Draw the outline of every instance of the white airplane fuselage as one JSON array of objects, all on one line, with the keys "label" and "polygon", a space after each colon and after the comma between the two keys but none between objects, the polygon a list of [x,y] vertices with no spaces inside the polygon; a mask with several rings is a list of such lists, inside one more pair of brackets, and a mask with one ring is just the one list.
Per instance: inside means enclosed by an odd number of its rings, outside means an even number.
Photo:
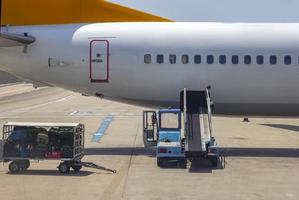
[{"label": "white airplane fuselage", "polygon": [[[21,34],[26,33],[35,37],[36,42],[26,47],[0,47],[0,69],[26,79],[49,84],[89,95],[103,95],[107,98],[124,101],[162,105],[173,105],[179,103],[179,92],[185,88],[192,90],[198,90],[203,89],[210,85],[216,112],[231,114],[248,114],[299,115],[299,24],[262,24],[185,23],[101,23],[97,24],[86,24],[10,27],[2,28],[2,31]],[[244,64],[245,55],[251,56],[251,64]],[[182,55],[188,55],[188,64],[182,64]],[[176,55],[176,60],[174,64],[170,63],[169,55]],[[201,63],[195,63],[194,55],[201,55]],[[164,56],[163,63],[157,63],[157,58],[160,54]],[[270,56],[277,56],[276,64],[270,63]],[[220,64],[219,56],[225,56],[226,64]],[[213,64],[208,64],[207,59],[208,55],[213,56]],[[238,56],[238,63],[232,64],[232,56]],[[257,63],[257,56],[263,56],[263,64]],[[151,55],[150,63],[145,63],[145,58],[147,54]],[[286,56],[291,56],[291,64],[285,63]]]}]

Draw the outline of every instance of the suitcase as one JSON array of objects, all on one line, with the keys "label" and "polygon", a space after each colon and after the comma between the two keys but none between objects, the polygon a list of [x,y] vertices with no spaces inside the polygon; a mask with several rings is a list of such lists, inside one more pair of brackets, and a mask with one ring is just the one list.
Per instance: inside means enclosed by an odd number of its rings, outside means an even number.
[{"label": "suitcase", "polygon": [[45,156],[47,158],[54,159],[58,159],[62,158],[62,154],[63,155],[61,151],[54,151],[50,152],[47,152]]},{"label": "suitcase", "polygon": [[43,144],[39,144],[38,146],[37,144],[31,153],[31,157],[38,158],[44,158],[48,148],[48,146]]},{"label": "suitcase", "polygon": [[73,147],[71,146],[63,146],[61,150],[62,150],[63,156],[65,158],[73,158]]}]

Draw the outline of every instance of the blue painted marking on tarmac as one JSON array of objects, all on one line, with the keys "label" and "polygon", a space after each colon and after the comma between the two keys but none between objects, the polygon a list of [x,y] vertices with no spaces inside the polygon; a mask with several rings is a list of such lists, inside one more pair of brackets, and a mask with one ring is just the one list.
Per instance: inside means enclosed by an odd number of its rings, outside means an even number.
[{"label": "blue painted marking on tarmac", "polygon": [[103,119],[101,124],[98,130],[94,135],[92,141],[93,142],[99,142],[101,139],[105,134],[105,133],[113,119],[113,116],[110,115],[108,116]]}]

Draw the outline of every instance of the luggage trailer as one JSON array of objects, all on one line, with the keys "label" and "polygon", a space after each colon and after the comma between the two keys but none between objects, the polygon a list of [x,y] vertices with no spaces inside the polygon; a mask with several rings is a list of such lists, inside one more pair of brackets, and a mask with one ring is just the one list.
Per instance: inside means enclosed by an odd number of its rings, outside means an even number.
[{"label": "luggage trailer", "polygon": [[84,133],[85,129],[83,124],[77,123],[42,123],[20,122],[8,122],[3,125],[2,146],[2,159],[4,163],[9,162],[9,171],[12,173],[17,173],[21,170],[27,170],[30,166],[30,161],[53,160],[59,160],[61,161],[58,167],[59,172],[65,174],[69,173],[71,168],[76,172],[79,172],[83,167],[87,167],[116,173],[117,171],[103,167],[91,162],[83,162],[81,161],[84,156]]}]

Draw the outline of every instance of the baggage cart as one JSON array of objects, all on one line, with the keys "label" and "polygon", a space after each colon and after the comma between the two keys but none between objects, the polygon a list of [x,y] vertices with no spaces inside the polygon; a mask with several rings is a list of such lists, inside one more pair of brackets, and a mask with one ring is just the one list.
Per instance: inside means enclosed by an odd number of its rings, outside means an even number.
[{"label": "baggage cart", "polygon": [[117,171],[102,167],[90,162],[83,162],[81,161],[84,155],[84,125],[79,123],[43,123],[21,122],[8,122],[3,125],[2,146],[2,150],[3,162],[10,162],[9,167],[9,171],[12,173],[16,173],[22,170],[27,170],[30,166],[30,161],[53,160],[60,160],[61,162],[57,168],[62,173],[69,173],[71,168],[76,172],[80,171],[82,167],[89,167],[109,171],[114,173]]}]

